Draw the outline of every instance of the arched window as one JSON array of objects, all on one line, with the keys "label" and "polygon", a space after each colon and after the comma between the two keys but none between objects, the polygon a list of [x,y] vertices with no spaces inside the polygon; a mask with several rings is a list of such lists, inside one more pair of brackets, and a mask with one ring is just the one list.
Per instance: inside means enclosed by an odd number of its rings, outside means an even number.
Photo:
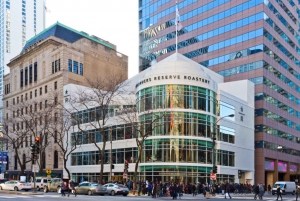
[{"label": "arched window", "polygon": [[54,163],[53,168],[58,168],[58,152],[56,151],[54,151]]},{"label": "arched window", "polygon": [[42,168],[45,169],[46,167],[46,156],[44,151],[42,154]]}]

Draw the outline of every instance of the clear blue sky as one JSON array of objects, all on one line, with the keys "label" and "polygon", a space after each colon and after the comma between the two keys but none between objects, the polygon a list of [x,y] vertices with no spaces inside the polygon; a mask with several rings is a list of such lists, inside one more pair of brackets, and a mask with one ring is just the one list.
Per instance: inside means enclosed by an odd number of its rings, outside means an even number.
[{"label": "clear blue sky", "polygon": [[79,31],[83,31],[91,35],[95,35],[116,45],[117,45],[117,51],[129,56],[129,77],[131,77],[138,73],[138,1],[136,0],[47,0],[46,5],[50,12],[46,13],[46,28],[58,21]]}]

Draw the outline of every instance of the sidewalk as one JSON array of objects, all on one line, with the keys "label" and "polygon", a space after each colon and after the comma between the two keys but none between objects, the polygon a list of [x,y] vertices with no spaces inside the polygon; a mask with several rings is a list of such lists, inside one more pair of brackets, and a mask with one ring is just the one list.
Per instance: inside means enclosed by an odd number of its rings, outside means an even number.
[{"label": "sidewalk", "polygon": [[38,193],[40,192],[35,193],[31,192],[17,191],[2,190],[1,189],[0,194],[8,194],[23,195],[42,195],[45,193]]}]

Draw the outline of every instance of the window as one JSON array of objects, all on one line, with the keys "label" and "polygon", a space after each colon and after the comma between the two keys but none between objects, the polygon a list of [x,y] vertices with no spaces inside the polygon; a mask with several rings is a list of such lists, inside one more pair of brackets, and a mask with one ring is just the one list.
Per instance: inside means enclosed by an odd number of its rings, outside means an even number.
[{"label": "window", "polygon": [[6,101],[6,107],[8,107],[8,101]]},{"label": "window", "polygon": [[40,110],[42,110],[42,102],[40,102]]},{"label": "window", "polygon": [[28,67],[25,67],[25,87],[28,83]]},{"label": "window", "polygon": [[80,63],[80,67],[79,72],[80,75],[83,75],[83,65],[84,64]]},{"label": "window", "polygon": [[73,61],[73,65],[74,69],[73,68],[73,73],[78,74],[78,62],[77,61]]},{"label": "window", "polygon": [[25,97],[25,101],[29,100],[28,99],[28,94],[26,92]]},{"label": "window", "polygon": [[32,113],[32,105],[30,105],[30,113]]},{"label": "window", "polygon": [[47,108],[47,100],[45,100],[45,108]]},{"label": "window", "polygon": [[52,74],[54,74],[55,70],[55,66],[54,68],[55,63],[53,61],[52,63]]},{"label": "window", "polygon": [[57,122],[58,118],[58,114],[56,113],[55,112],[54,118],[54,122]]},{"label": "window", "polygon": [[70,58],[68,61],[68,71],[71,72],[72,72],[72,60]]},{"label": "window", "polygon": [[37,88],[35,91],[35,97],[37,97]]},{"label": "window", "polygon": [[56,151],[54,151],[54,161],[53,168],[58,168],[58,152]]},{"label": "window", "polygon": [[22,89],[23,85],[23,69],[21,69],[20,72],[20,86]]},{"label": "window", "polygon": [[37,104],[36,102],[34,110],[37,111]]},{"label": "window", "polygon": [[57,143],[57,131],[55,131],[54,134],[54,143]]},{"label": "window", "polygon": [[17,104],[19,104],[19,97],[17,97]]},{"label": "window", "polygon": [[30,93],[30,99],[32,99],[32,90]]},{"label": "window", "polygon": [[8,112],[6,115],[6,119],[8,120]]},{"label": "window", "polygon": [[42,95],[42,87],[40,87],[40,95]]},{"label": "window", "polygon": [[240,116],[240,120],[243,121],[243,116]]},{"label": "window", "polygon": [[37,62],[35,62],[34,65],[34,81],[37,81]]},{"label": "window", "polygon": [[29,83],[32,83],[33,72],[32,71],[32,63],[29,67]]},{"label": "window", "polygon": [[44,91],[45,89],[45,93],[47,93],[47,86],[46,84]]},{"label": "window", "polygon": [[55,97],[54,104],[57,105],[58,103],[58,97]]},{"label": "window", "polygon": [[23,95],[21,95],[21,102],[23,102]]},{"label": "window", "polygon": [[57,82],[58,81],[54,82],[54,88],[56,91],[57,87]]},{"label": "window", "polygon": [[28,136],[26,136],[25,139],[25,147],[28,147]]},{"label": "window", "polygon": [[13,105],[15,105],[15,98],[13,98]]},{"label": "window", "polygon": [[42,154],[42,168],[45,169],[46,167],[46,156],[44,151]]}]

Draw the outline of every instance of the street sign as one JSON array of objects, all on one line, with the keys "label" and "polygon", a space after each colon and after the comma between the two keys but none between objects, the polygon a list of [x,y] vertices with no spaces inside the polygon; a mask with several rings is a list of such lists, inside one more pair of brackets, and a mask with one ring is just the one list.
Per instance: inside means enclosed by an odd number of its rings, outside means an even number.
[{"label": "street sign", "polygon": [[38,165],[32,165],[32,172],[39,172],[39,168]]},{"label": "street sign", "polygon": [[123,179],[127,179],[127,174],[125,172],[123,175]]},{"label": "street sign", "polygon": [[210,177],[211,180],[216,180],[216,174],[211,174]]}]

